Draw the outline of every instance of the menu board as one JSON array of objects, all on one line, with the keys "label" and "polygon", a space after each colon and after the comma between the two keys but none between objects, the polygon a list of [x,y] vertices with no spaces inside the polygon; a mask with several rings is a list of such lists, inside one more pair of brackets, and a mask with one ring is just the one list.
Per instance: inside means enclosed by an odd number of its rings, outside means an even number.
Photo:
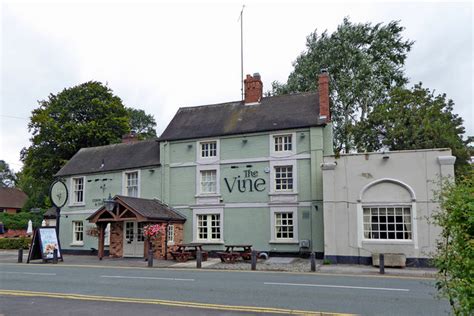
[{"label": "menu board", "polygon": [[58,240],[55,228],[39,228],[39,234],[41,242],[41,250],[43,259],[53,259],[53,253],[54,249],[58,249],[58,258],[61,257]]},{"label": "menu board", "polygon": [[29,252],[28,261],[36,259],[41,259],[44,261],[53,259],[53,255],[54,249],[57,249],[58,259],[62,259],[60,243],[59,243],[55,227],[42,227],[35,230],[32,241],[32,244]]}]

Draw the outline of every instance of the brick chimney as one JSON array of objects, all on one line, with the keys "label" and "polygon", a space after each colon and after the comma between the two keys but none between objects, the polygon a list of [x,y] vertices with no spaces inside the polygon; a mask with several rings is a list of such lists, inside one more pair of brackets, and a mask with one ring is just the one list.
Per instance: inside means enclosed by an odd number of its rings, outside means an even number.
[{"label": "brick chimney", "polygon": [[135,131],[132,131],[128,134],[126,134],[122,136],[122,143],[134,143],[139,141],[138,136]]},{"label": "brick chimney", "polygon": [[322,69],[320,74],[319,76],[318,83],[319,101],[320,119],[325,121],[328,122],[331,120],[330,114],[329,99],[329,77],[327,69]]},{"label": "brick chimney", "polygon": [[257,103],[261,101],[263,93],[263,84],[259,73],[254,73],[253,76],[252,76],[248,74],[246,75],[246,79],[244,80],[245,92],[245,104],[252,103]]}]

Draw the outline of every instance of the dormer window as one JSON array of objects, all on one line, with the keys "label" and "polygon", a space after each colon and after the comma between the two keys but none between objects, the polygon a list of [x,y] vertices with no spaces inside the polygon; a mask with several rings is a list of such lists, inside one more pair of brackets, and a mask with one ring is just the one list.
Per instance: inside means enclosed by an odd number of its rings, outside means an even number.
[{"label": "dormer window", "polygon": [[208,142],[202,142],[200,143],[201,151],[201,158],[217,157],[217,142],[215,141],[212,141]]}]

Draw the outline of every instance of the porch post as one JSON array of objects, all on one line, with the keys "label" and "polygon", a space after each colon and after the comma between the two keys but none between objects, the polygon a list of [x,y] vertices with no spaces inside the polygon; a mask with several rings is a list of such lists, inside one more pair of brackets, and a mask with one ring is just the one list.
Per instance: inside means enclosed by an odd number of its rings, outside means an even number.
[{"label": "porch post", "polygon": [[98,252],[99,260],[103,260],[102,259],[104,255],[105,236],[105,229],[106,225],[103,224],[105,223],[98,223],[99,234],[98,239],[99,237],[99,247]]}]

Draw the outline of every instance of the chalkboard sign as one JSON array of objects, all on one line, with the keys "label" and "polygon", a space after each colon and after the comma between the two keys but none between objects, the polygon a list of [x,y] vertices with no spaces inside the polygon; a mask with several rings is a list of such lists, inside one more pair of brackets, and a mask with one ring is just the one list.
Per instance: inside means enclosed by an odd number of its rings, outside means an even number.
[{"label": "chalkboard sign", "polygon": [[58,252],[58,259],[63,260],[62,257],[60,244],[54,227],[40,227],[34,231],[32,242],[29,252],[27,263],[31,260],[40,259],[44,261],[51,260],[53,259],[53,252],[56,248]]}]

